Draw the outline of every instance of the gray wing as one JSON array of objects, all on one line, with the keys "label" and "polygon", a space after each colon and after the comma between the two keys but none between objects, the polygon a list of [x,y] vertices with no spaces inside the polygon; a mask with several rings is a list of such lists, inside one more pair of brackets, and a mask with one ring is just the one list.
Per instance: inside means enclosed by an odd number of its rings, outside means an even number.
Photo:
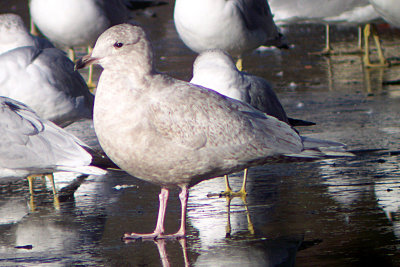
[{"label": "gray wing", "polygon": [[244,74],[244,79],[248,82],[249,86],[248,93],[250,101],[249,100],[250,105],[261,111],[282,121],[287,123],[288,119],[286,113],[272,87],[265,79],[255,76],[247,74]]},{"label": "gray wing", "polygon": [[56,170],[58,166],[68,166],[75,167],[88,165],[91,161],[91,156],[81,147],[82,143],[76,138],[62,129],[50,122],[39,118],[34,111],[25,105],[17,101],[4,97],[0,97],[0,134],[1,138],[0,147],[0,167],[12,169],[43,170]]},{"label": "gray wing", "polygon": [[299,153],[303,147],[299,135],[287,124],[258,111],[246,104],[226,97],[206,88],[199,87],[183,82],[171,88],[175,93],[167,94],[162,102],[155,103],[152,107],[151,122],[160,135],[172,142],[190,149],[200,149],[221,150],[228,155],[234,155],[238,152],[238,157],[244,157],[237,151],[243,151],[249,159],[284,153]]},{"label": "gray wing", "polygon": [[238,8],[237,10],[239,11],[247,28],[251,31],[263,32],[265,36],[264,45],[273,45],[279,48],[288,48],[286,37],[279,32],[277,27],[275,23],[267,0],[239,0],[233,2]]},{"label": "gray wing", "polygon": [[272,24],[275,25],[273,21],[273,17],[269,6],[267,0],[240,0],[235,2],[239,9],[248,29],[252,30],[256,30],[260,28],[265,28]]},{"label": "gray wing", "polygon": [[35,44],[35,48],[36,47],[40,49],[51,48],[55,48],[53,44],[48,40],[44,38],[36,37],[38,36],[33,36],[34,42]]},{"label": "gray wing", "polygon": [[28,104],[43,117],[50,119],[58,124],[65,125],[77,119],[84,118],[91,118],[94,99],[93,95],[89,92],[88,88],[84,80],[79,73],[74,71],[74,65],[72,61],[68,59],[63,51],[55,48],[40,49],[33,47],[21,47],[0,55],[0,94],[20,101]]}]

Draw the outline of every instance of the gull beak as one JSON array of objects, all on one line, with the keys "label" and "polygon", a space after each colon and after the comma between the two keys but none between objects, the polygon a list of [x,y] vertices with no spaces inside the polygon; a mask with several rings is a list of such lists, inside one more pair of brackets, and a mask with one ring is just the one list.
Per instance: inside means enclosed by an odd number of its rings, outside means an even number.
[{"label": "gull beak", "polygon": [[99,60],[96,58],[91,57],[91,54],[84,56],[76,61],[74,68],[75,71],[79,69],[81,69],[91,65],[97,62]]}]

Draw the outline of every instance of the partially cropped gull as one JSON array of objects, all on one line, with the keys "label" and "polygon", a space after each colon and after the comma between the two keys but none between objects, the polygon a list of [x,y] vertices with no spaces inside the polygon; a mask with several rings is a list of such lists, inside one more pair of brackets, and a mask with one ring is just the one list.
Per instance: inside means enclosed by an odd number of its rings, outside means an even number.
[{"label": "partially cropped gull", "polygon": [[74,65],[72,61],[68,59],[64,52],[56,48],[46,48],[42,49],[32,46],[24,46],[9,51],[0,55],[0,95],[15,99],[24,103],[31,107],[40,117],[50,120],[63,127],[77,120],[86,118],[91,119],[93,106],[94,97],[90,92],[83,78],[79,73],[74,71]]},{"label": "partially cropped gull", "polygon": [[[31,18],[34,24],[39,28],[40,32],[55,44],[68,49],[70,58],[74,61],[75,55],[73,47],[87,47],[90,49],[100,34],[111,26],[128,21],[129,17],[129,12],[122,0],[30,0],[29,6]],[[92,79],[92,69],[90,69],[88,81],[88,86],[93,86]]]},{"label": "partially cropped gull", "polygon": [[370,3],[366,0],[321,0],[317,1],[313,0],[284,0],[269,0],[272,13],[273,13],[275,22],[279,25],[302,23],[323,23],[326,27],[326,42],[325,47],[319,54],[334,54],[335,50],[331,48],[330,37],[330,24],[343,25],[351,25],[358,26],[359,28],[358,52],[361,52],[362,40],[361,36],[362,36],[361,26],[379,18],[378,14],[374,10]]},{"label": "partially cropped gull", "polygon": [[[160,203],[157,224],[153,233],[146,234],[126,233],[124,239],[151,238],[180,238],[185,236],[186,205],[189,193],[188,187],[207,179],[240,171],[251,166],[263,164],[275,155],[301,153],[304,149],[303,138],[286,123],[265,114],[242,102],[224,96],[214,91],[182,81],[156,71],[153,62],[153,51],[152,46],[144,30],[139,25],[121,24],[110,28],[99,37],[91,54],[84,57],[77,62],[76,67],[81,68],[91,64],[100,64],[104,69],[100,77],[96,95],[94,111],[94,127],[100,143],[105,152],[119,167],[135,177],[161,186]],[[166,234],[164,230],[164,220],[169,191],[173,187],[181,187],[181,227],[175,234]],[[330,146],[332,142],[319,141],[318,146],[325,144]]]},{"label": "partially cropped gull", "polygon": [[10,13],[5,14],[0,14],[0,54],[19,47],[26,46],[33,46],[40,49],[46,48],[50,48],[54,47],[51,42],[46,39],[31,35],[28,30],[25,26],[22,18],[18,15]]},{"label": "partially cropped gull", "polygon": [[[286,113],[273,89],[269,82],[262,78],[251,74],[240,71],[237,69],[233,60],[229,54],[219,49],[203,51],[196,59],[193,65],[193,76],[190,82],[197,85],[211,89],[219,93],[232,98],[249,104],[255,108],[265,113],[293,126],[304,126],[315,125],[315,123],[297,119],[289,118]],[[225,175],[226,187],[224,194],[232,195],[233,193],[229,185],[228,177]],[[245,169],[243,184],[239,194],[246,195],[245,187],[246,183],[247,169]]]},{"label": "partially cropped gull", "polygon": [[184,43],[192,50],[198,53],[210,49],[221,49],[236,57],[239,57],[238,68],[242,70],[241,55],[262,45],[273,45],[279,47],[287,47],[286,38],[279,31],[275,24],[267,0],[254,0],[250,1],[238,0],[176,0],[174,10],[174,21],[177,32]]},{"label": "partially cropped gull", "polygon": [[[386,21],[390,24],[395,27],[400,28],[400,18],[399,14],[400,10],[400,3],[395,0],[368,0],[372,5],[378,14]],[[376,66],[380,67],[389,65],[385,59],[381,50],[380,45],[378,34],[375,31],[375,29],[372,29],[372,36],[374,40],[377,47],[378,47],[379,63],[370,63],[369,49],[366,49],[364,57],[364,64],[368,66],[369,65],[373,67]],[[365,36],[365,42],[366,44],[370,41],[368,40],[369,36]],[[367,31],[367,29],[364,30]]]},{"label": "partially cropped gull", "polygon": [[6,97],[0,96],[0,103],[0,179],[11,179],[28,177],[31,194],[32,196],[32,181],[35,176],[47,175],[52,182],[55,201],[57,196],[54,185],[53,172],[63,171],[99,175],[105,174],[104,170],[91,165],[92,157],[85,149],[86,145],[74,136],[48,120],[40,118],[31,108],[22,103]]}]

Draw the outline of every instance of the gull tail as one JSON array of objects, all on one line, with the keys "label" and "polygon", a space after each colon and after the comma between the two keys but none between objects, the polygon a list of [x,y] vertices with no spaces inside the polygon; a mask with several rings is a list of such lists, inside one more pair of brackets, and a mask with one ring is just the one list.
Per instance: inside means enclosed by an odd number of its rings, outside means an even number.
[{"label": "gull tail", "polygon": [[304,150],[299,154],[291,154],[286,156],[297,157],[313,158],[330,157],[354,157],[354,154],[346,150],[346,145],[342,143],[333,141],[318,139],[305,136],[301,136],[302,142],[303,142]]},{"label": "gull tail", "polygon": [[93,166],[81,166],[77,167],[65,166],[60,166],[58,169],[58,171],[66,171],[80,173],[90,175],[103,175],[107,173],[107,171],[97,167]]}]

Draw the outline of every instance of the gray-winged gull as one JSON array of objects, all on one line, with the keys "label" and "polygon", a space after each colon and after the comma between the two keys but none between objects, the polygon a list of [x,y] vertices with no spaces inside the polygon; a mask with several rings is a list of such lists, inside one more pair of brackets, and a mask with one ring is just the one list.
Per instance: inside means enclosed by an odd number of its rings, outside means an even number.
[{"label": "gray-winged gull", "polygon": [[[157,224],[153,233],[145,234],[128,233],[123,237],[127,239],[146,238],[154,239],[161,238],[179,238],[185,236],[185,219],[188,194],[188,187],[203,180],[239,171],[254,165],[264,164],[271,156],[300,153],[304,150],[302,139],[289,125],[263,113],[244,103],[224,96],[212,90],[181,81],[157,72],[154,67],[152,46],[144,30],[138,26],[127,24],[122,24],[110,28],[99,37],[91,54],[81,58],[75,66],[79,69],[91,64],[100,64],[104,69],[100,77],[95,100],[94,115],[95,130],[103,150],[119,167],[135,177],[161,186],[160,203]],[[169,189],[177,186],[181,188],[180,198],[181,204],[181,227],[175,234],[168,235],[164,234],[164,221]]]},{"label": "gray-winged gull", "polygon": [[40,49],[46,48],[50,48],[54,47],[51,42],[46,39],[31,35],[26,28],[22,19],[19,15],[9,13],[5,14],[0,14],[0,54],[19,47],[26,46],[33,46]]},{"label": "gray-winged gull", "polygon": [[[44,35],[55,44],[69,49],[69,56],[73,61],[75,56],[73,47],[84,46],[91,48],[99,35],[111,26],[128,21],[129,13],[122,0],[31,0],[29,4],[31,18],[40,31]],[[94,87],[92,80],[92,69],[90,69],[88,81],[88,85]]]},{"label": "gray-winged gull", "polygon": [[64,52],[56,48],[49,48],[41,49],[31,46],[17,48],[0,55],[0,95],[12,98],[26,104],[38,113],[40,117],[50,120],[61,126],[65,126],[77,120],[84,118],[92,119],[92,113],[94,98],[90,92],[84,80],[79,73],[74,71],[74,63],[66,57]]},{"label": "gray-winged gull", "polygon": [[[274,20],[278,25],[309,22],[314,23],[324,23],[326,27],[326,41],[325,48],[317,54],[332,54],[335,52],[330,45],[330,24],[336,24],[359,25],[368,23],[380,17],[378,15],[367,0],[321,0],[317,1],[313,0],[284,0],[269,0],[271,10],[274,15]],[[359,36],[358,49],[361,53],[361,27],[359,27]]]},{"label": "gray-winged gull", "polygon": [[[257,76],[242,72],[237,69],[233,60],[229,54],[221,50],[213,49],[215,50],[207,50],[201,53],[196,59],[193,65],[193,76],[190,82],[213,90],[219,93],[229,97],[249,104],[261,111],[293,126],[301,126],[314,125],[314,123],[287,117],[286,113],[273,89],[269,82],[262,78]],[[245,187],[247,170],[246,168],[244,176],[243,184],[241,189],[238,193],[242,195],[246,195]],[[222,194],[232,194],[227,176],[225,177],[226,185],[226,191]]]},{"label": "gray-winged gull", "polygon": [[400,5],[398,1],[396,0],[369,0],[369,1],[380,15],[389,23],[396,27],[400,27],[400,19],[399,15],[400,11]]},{"label": "gray-winged gull", "polygon": [[262,45],[274,45],[278,47],[287,47],[286,41],[285,37],[281,34],[275,24],[267,0],[253,0],[249,1],[241,0],[176,0],[174,10],[174,21],[177,32],[184,43],[192,50],[198,53],[210,49],[221,49],[233,55],[239,57],[238,67],[241,71],[241,55],[245,52],[250,51]]},{"label": "gray-winged gull", "polygon": [[[365,38],[365,43],[366,45],[364,57],[364,64],[371,67],[378,66],[378,67],[383,66],[387,66],[389,65],[385,58],[384,59],[383,53],[380,47],[379,37],[373,28],[371,31],[368,27],[364,30]],[[400,27],[400,19],[399,15],[400,9],[400,3],[395,0],[369,0],[369,1],[380,16],[385,20],[392,25],[396,27]],[[368,44],[369,40],[369,35],[372,30],[372,36],[378,49],[379,63],[371,63],[370,61]]]},{"label": "gray-winged gull", "polygon": [[40,118],[34,111],[24,104],[9,98],[0,96],[0,134],[1,138],[0,147],[0,178],[7,178],[12,179],[17,178],[28,177],[31,194],[32,196],[32,178],[38,175],[48,175],[53,185],[53,191],[56,202],[56,191],[54,185],[53,172],[63,171],[87,174],[101,175],[107,173],[103,170],[91,165],[92,157],[84,148],[86,145],[74,136],[51,122],[45,119]]}]

